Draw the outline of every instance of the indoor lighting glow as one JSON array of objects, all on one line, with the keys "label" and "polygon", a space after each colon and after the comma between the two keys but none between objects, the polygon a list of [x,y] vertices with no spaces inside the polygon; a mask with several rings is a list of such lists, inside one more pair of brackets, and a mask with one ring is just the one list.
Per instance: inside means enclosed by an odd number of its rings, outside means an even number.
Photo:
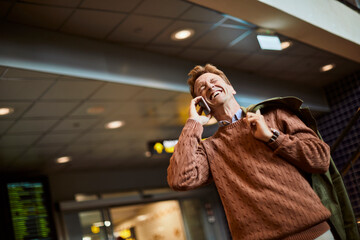
[{"label": "indoor lighting glow", "polygon": [[266,50],[282,50],[281,43],[279,37],[271,35],[257,35],[257,37],[259,44],[261,48],[261,49]]},{"label": "indoor lighting glow", "polygon": [[57,158],[56,162],[60,164],[66,163],[72,160],[71,159],[69,156],[65,156],[63,157]]},{"label": "indoor lighting glow", "polygon": [[184,40],[190,37],[194,34],[194,30],[192,29],[184,29],[173,33],[171,36],[172,39],[175,40]]},{"label": "indoor lighting glow", "polygon": [[104,226],[104,222],[96,222],[92,224],[93,226],[98,227],[103,227]]},{"label": "indoor lighting glow", "polygon": [[137,218],[138,221],[143,221],[147,219],[148,217],[145,215],[139,215]]},{"label": "indoor lighting glow", "polygon": [[144,153],[145,157],[149,157],[147,158],[151,157],[151,152],[149,151],[147,151]]},{"label": "indoor lighting glow", "polygon": [[83,237],[82,240],[91,240],[91,237]]},{"label": "indoor lighting glow", "polygon": [[87,113],[93,115],[95,115],[103,113],[105,109],[103,108],[105,107],[96,106],[95,107],[91,107],[87,109]]},{"label": "indoor lighting glow", "polygon": [[0,108],[0,115],[7,115],[13,113],[14,109],[12,108]]},{"label": "indoor lighting glow", "polygon": [[122,121],[113,121],[111,122],[110,122],[106,124],[105,123],[105,128],[110,129],[114,129],[122,127],[124,124],[124,122]]},{"label": "indoor lighting glow", "polygon": [[335,64],[329,64],[322,66],[320,69],[321,72],[326,72],[332,70],[335,66]]},{"label": "indoor lighting glow", "polygon": [[292,44],[292,42],[290,41],[283,41],[285,42],[281,42],[281,46],[282,50],[283,50],[291,46]]},{"label": "indoor lighting glow", "polygon": [[108,227],[112,224],[111,223],[110,221],[104,221],[105,226]]}]

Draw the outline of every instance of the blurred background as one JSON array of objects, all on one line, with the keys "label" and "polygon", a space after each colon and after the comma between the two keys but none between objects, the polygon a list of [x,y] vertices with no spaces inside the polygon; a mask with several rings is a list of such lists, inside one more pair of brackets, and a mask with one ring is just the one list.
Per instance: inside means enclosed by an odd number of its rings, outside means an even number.
[{"label": "blurred background", "polygon": [[[360,148],[360,125],[358,120],[360,101],[360,19],[359,0],[338,1],[330,0],[296,2],[265,0],[256,1],[154,0],[0,0],[0,134],[1,208],[4,213],[0,220],[0,230],[5,233],[4,239],[80,239],[85,240],[108,239],[231,239],[220,200],[213,185],[185,193],[172,192],[167,186],[166,171],[172,151],[188,115],[188,106],[191,99],[186,82],[188,73],[195,65],[211,63],[224,71],[237,91],[236,97],[241,106],[246,106],[276,96],[295,96],[301,98],[316,118],[323,138],[331,146],[334,160],[342,174],[357,218],[360,218],[359,162]],[[218,128],[214,122],[204,128],[203,137],[211,136]]]}]

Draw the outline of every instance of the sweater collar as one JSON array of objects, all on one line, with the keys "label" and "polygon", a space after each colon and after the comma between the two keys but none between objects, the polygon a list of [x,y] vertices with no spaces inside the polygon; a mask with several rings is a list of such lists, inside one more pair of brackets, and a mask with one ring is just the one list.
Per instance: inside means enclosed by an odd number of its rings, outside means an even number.
[{"label": "sweater collar", "polygon": [[242,114],[242,110],[240,107],[239,109],[232,118],[232,121],[230,122],[226,120],[220,120],[218,123],[220,127],[223,127],[235,122],[239,120],[240,118],[241,120]]}]

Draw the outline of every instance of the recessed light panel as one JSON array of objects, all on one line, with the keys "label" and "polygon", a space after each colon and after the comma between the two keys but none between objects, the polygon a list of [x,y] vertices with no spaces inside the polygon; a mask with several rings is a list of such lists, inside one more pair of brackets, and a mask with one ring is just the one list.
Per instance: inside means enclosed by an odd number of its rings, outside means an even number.
[{"label": "recessed light panel", "polygon": [[0,115],[8,115],[14,112],[14,109],[12,108],[6,107],[4,108],[0,108]]},{"label": "recessed light panel", "polygon": [[111,122],[110,122],[106,124],[105,123],[105,128],[108,129],[114,129],[122,127],[124,124],[124,122],[122,121],[113,121]]},{"label": "recessed light panel", "polygon": [[261,49],[266,50],[275,50],[279,51],[282,50],[280,39],[276,36],[268,35],[257,35],[257,37],[259,44],[261,48]]},{"label": "recessed light panel", "polygon": [[192,29],[184,29],[173,33],[171,36],[172,40],[178,41],[187,39],[191,37],[194,33],[194,30]]},{"label": "recessed light panel", "polygon": [[56,162],[60,164],[66,163],[72,160],[71,159],[69,156],[63,156],[65,157],[60,157],[56,159]]},{"label": "recessed light panel", "polygon": [[333,64],[328,64],[323,66],[320,68],[320,72],[326,72],[332,70],[335,66],[335,64],[331,63]]}]

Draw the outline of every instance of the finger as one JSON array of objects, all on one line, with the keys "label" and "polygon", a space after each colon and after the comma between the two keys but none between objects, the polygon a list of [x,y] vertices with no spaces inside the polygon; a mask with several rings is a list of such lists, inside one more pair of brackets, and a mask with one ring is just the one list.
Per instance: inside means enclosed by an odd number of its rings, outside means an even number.
[{"label": "finger", "polygon": [[249,121],[248,124],[248,126],[252,132],[255,132],[257,128],[257,124],[256,121]]},{"label": "finger", "polygon": [[256,112],[257,115],[261,115],[260,109],[259,108]]},{"label": "finger", "polygon": [[246,118],[246,122],[248,123],[248,126],[252,126],[252,127],[257,125],[258,117],[258,116],[254,114],[252,115],[251,115]]},{"label": "finger", "polygon": [[253,119],[249,121],[249,125],[252,126],[256,126],[257,124],[257,123],[256,119]]},{"label": "finger", "polygon": [[258,115],[253,114],[248,116],[245,118],[249,121],[255,121],[259,120],[259,115]]},{"label": "finger", "polygon": [[198,97],[193,98],[194,103],[196,103],[197,104],[200,100],[202,97],[200,96],[196,96]]}]

